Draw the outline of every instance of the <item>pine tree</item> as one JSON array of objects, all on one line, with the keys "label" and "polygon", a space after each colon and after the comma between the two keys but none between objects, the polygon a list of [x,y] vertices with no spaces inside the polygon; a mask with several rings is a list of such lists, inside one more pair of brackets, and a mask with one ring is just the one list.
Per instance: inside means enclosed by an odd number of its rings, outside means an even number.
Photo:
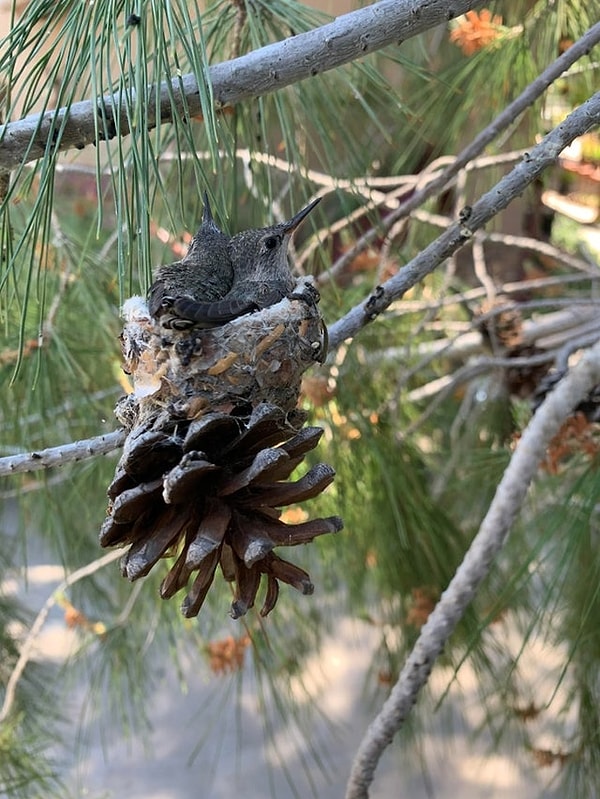
[{"label": "pine tree", "polygon": [[[378,636],[368,684],[375,698],[391,697],[355,758],[352,773],[331,776],[348,797],[366,797],[381,752],[402,727],[415,752],[437,723],[433,708],[470,668],[481,696],[483,729],[499,750],[517,740],[519,762],[555,766],[561,796],[593,796],[598,778],[597,476],[600,364],[595,293],[598,263],[566,218],[549,210],[573,201],[597,218],[597,155],[599,4],[569,0],[493,4],[386,0],[335,19],[291,0],[223,0],[138,4],[33,0],[13,7],[9,30],[0,42],[2,126],[0,130],[0,313],[5,333],[0,353],[3,499],[0,628],[3,705],[0,715],[0,792],[9,796],[65,796],[58,769],[42,755],[62,727],[57,712],[70,681],[33,662],[30,649],[51,608],[60,606],[82,645],[65,673],[87,673],[91,696],[138,735],[152,694],[152,663],[165,652],[193,644],[205,669],[240,680],[251,657],[266,711],[295,721],[310,753],[310,733],[289,687],[324,636],[349,616]],[[191,381],[196,416],[155,420],[172,395],[152,406],[152,440],[166,459],[155,472],[133,473],[147,458],[131,434],[132,378],[123,371],[121,306],[128,297],[146,294],[159,266],[183,259],[202,218],[204,193],[225,235],[279,222],[320,196],[291,247],[295,273],[318,287],[321,301],[309,324],[328,323],[329,355],[301,362],[283,415],[261,398],[214,407]],[[215,541],[174,534],[158,548],[139,538],[132,513],[176,514],[162,494],[202,490],[209,480],[212,493],[204,504],[171,503],[202,525],[237,531]],[[8,589],[40,539],[66,576],[35,619]],[[548,691],[521,664],[539,640],[561,656]],[[321,536],[289,564],[270,551],[284,528],[301,543]],[[174,330],[156,343],[151,378],[159,372],[161,349],[198,343],[197,333]],[[186,599],[197,624],[182,618],[170,596],[182,589],[196,567],[200,577]],[[124,572],[143,579],[132,585],[118,573],[119,550],[101,550],[103,544],[134,543]],[[575,139],[591,156],[591,166],[561,156]],[[252,608],[262,578],[266,585],[265,621]],[[225,380],[231,365],[219,353],[209,366]],[[407,726],[408,712],[432,671],[440,678],[423,692]],[[212,579],[218,562],[234,588]],[[543,735],[550,726],[558,732],[550,746]],[[204,546],[197,564],[188,553]],[[309,595],[295,597],[285,582]]]}]

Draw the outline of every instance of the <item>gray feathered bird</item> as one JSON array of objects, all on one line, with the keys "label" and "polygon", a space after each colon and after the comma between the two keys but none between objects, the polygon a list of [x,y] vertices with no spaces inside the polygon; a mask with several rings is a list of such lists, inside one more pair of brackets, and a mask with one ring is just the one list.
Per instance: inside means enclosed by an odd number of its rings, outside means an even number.
[{"label": "gray feathered bird", "polygon": [[231,238],[220,230],[213,219],[207,195],[205,193],[203,220],[200,228],[194,237],[184,258],[173,263],[159,267],[155,280],[148,293],[148,308],[151,315],[165,327],[186,328],[198,322],[188,319],[182,308],[189,302],[195,304],[200,303],[207,306],[224,297],[231,288],[233,280],[233,269],[228,246]]},{"label": "gray feathered bird", "polygon": [[292,293],[295,283],[288,260],[288,246],[294,232],[321,199],[317,198],[289,220],[263,228],[243,231],[233,236],[228,242],[227,249],[233,272],[233,280],[229,289],[222,297],[209,302],[204,301],[191,292],[174,303],[171,309],[186,322],[200,326],[218,326],[246,313],[274,304]]}]

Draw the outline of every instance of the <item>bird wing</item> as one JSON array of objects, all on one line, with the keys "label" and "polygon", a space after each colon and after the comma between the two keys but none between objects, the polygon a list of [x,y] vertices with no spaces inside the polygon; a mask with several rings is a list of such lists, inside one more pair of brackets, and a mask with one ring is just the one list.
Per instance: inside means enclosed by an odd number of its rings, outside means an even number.
[{"label": "bird wing", "polygon": [[252,300],[244,299],[225,299],[213,302],[199,302],[187,297],[176,298],[172,306],[172,311],[183,319],[188,320],[200,326],[211,327],[222,325],[238,317],[246,314],[258,308],[257,303]]}]

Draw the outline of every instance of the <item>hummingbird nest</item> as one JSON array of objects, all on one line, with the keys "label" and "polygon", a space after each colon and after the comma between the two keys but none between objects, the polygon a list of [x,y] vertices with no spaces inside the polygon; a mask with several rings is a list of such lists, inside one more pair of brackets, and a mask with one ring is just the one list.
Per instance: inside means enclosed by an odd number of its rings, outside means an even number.
[{"label": "hummingbird nest", "polygon": [[287,480],[309,451],[315,448],[323,432],[320,428],[304,426],[306,414],[297,407],[302,375],[316,361],[324,359],[327,333],[317,308],[318,294],[310,279],[300,280],[291,296],[263,309],[239,317],[219,327],[178,329],[164,326],[150,315],[144,298],[130,298],[123,308],[125,323],[121,338],[126,372],[132,376],[133,392],[118,403],[114,413],[129,433],[109,491],[109,508],[100,535],[101,546],[129,546],[121,562],[123,575],[132,581],[146,575],[161,558],[173,559],[159,591],[163,599],[187,588],[181,611],[187,617],[197,616],[219,565],[225,579],[233,584],[232,617],[239,618],[253,606],[264,574],[266,585],[261,614],[269,614],[277,600],[281,581],[308,595],[314,590],[308,573],[277,555],[274,548],[311,542],[316,536],[341,530],[340,517],[320,518],[295,524],[282,522],[280,508],[315,497],[332,482],[335,470],[324,464],[315,465],[296,481]]}]

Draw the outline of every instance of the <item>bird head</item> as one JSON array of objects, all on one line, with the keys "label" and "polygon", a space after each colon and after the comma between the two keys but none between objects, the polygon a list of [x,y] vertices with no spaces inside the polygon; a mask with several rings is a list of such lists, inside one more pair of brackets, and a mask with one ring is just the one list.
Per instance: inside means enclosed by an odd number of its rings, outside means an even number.
[{"label": "bird head", "polygon": [[229,241],[230,237],[220,230],[213,217],[207,193],[204,191],[204,206],[202,222],[200,227],[194,236],[184,260],[190,260],[194,261],[200,258],[206,257],[206,253],[215,250],[218,258],[225,258],[225,249]]},{"label": "bird head", "polygon": [[247,268],[243,271],[249,270],[274,274],[288,269],[287,260],[287,249],[292,236],[302,222],[319,202],[321,198],[317,198],[288,220],[264,228],[247,230],[232,237],[231,242],[232,261]]}]

